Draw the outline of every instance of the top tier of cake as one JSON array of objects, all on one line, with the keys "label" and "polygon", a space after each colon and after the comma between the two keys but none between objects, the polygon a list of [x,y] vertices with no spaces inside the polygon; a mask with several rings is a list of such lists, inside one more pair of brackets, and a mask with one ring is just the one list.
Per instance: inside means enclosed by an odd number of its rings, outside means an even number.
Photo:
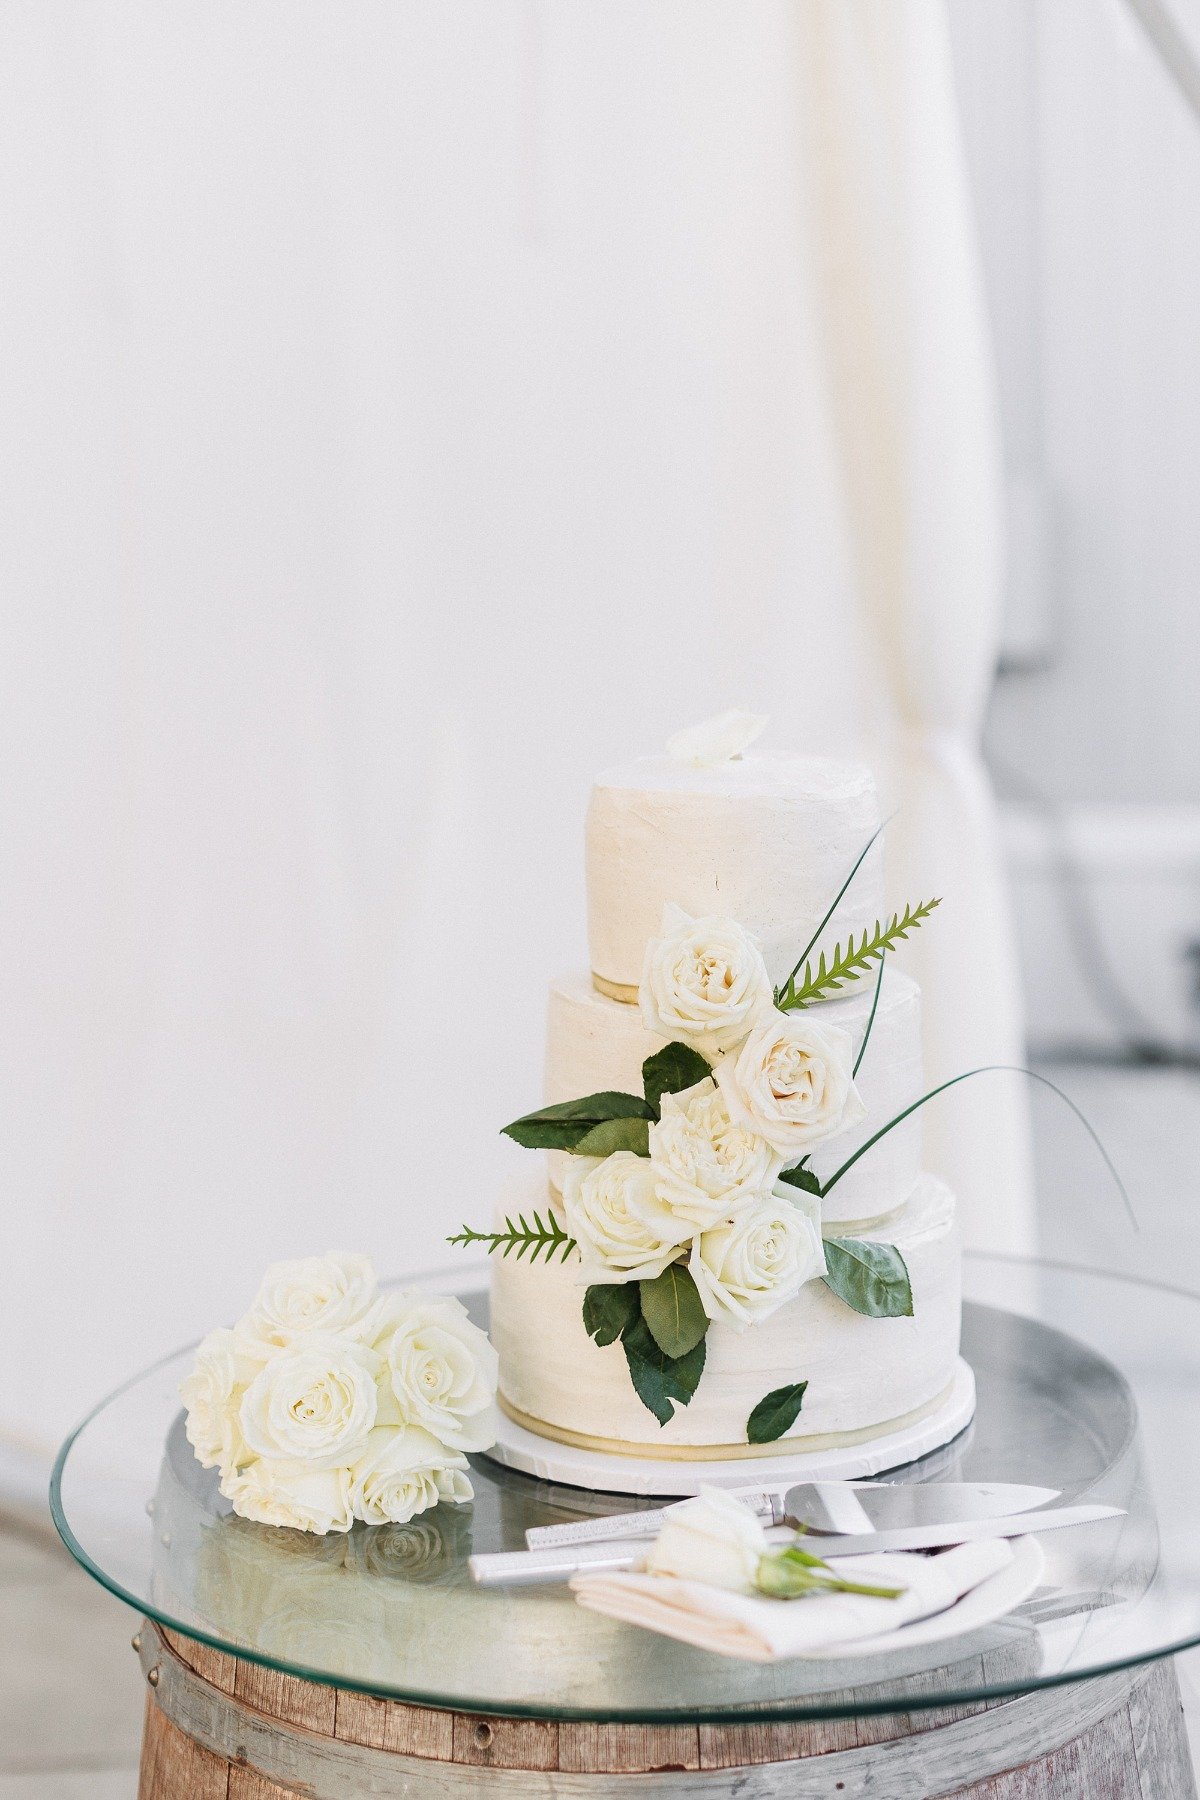
[{"label": "top tier of cake", "polygon": [[[587,815],[586,846],[589,948],[593,975],[618,997],[631,999],[642,974],[646,943],[659,932],[664,903],[672,902],[695,916],[719,915],[734,918],[759,939],[772,980],[784,980],[881,820],[874,779],[868,768],[815,758],[776,759],[748,754],[712,767],[695,767],[662,755],[639,759],[598,776]],[[883,912],[882,847],[877,840],[817,943],[820,950],[873,923]]]}]

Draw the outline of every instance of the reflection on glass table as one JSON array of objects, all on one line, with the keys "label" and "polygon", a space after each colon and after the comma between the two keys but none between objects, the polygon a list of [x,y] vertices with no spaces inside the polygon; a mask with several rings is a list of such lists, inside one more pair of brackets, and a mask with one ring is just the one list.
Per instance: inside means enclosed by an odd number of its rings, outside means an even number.
[{"label": "reflection on glass table", "polygon": [[[980,1405],[971,1428],[935,1455],[895,1473],[895,1480],[984,1479],[1036,1482],[1127,1508],[1127,1517],[1044,1536],[1045,1582],[1016,1613],[963,1639],[894,1656],[760,1665],[736,1664],[583,1612],[565,1587],[477,1590],[465,1569],[471,1551],[521,1547],[527,1526],[630,1508],[628,1498],[550,1486],[476,1456],[474,1506],[441,1506],[413,1521],[318,1539],[234,1518],[184,1440],[177,1390],[190,1356],[169,1357],[101,1405],[65,1447],[55,1479],[55,1517],[72,1551],[105,1585],[152,1618],[235,1654],[323,1683],[473,1712],[628,1721],[723,1720],[745,1705],[774,1720],[957,1704],[1097,1674],[1200,1642],[1200,1557],[1194,1523],[1200,1416],[1200,1299],[1172,1289],[1043,1263],[968,1256],[963,1348],[977,1375]],[[486,1323],[486,1270],[458,1285],[475,1318]]]}]

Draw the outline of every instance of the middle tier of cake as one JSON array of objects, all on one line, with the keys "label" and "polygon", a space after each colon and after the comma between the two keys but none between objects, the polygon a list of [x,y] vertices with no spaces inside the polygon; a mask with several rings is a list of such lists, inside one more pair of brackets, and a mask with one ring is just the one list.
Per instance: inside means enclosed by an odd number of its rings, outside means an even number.
[{"label": "middle tier of cake", "polygon": [[[596,991],[587,973],[566,976],[552,984],[549,995],[544,1099],[550,1105],[602,1091],[642,1092],[642,1062],[665,1042],[645,1029],[638,1006],[611,999]],[[872,1135],[920,1097],[922,1090],[920,995],[916,983],[891,967],[885,969],[870,1037],[856,1080],[867,1113],[853,1128],[818,1145],[809,1165],[824,1182]],[[822,1211],[826,1227],[866,1229],[902,1208],[917,1184],[921,1163],[921,1120],[918,1112],[889,1133],[854,1165],[825,1198]],[[822,1022],[837,1025],[850,1034],[857,1050],[867,1029],[875,993],[873,976],[853,984],[843,997],[820,1003],[811,1010]],[[560,1193],[569,1157],[549,1153],[550,1184]]]}]

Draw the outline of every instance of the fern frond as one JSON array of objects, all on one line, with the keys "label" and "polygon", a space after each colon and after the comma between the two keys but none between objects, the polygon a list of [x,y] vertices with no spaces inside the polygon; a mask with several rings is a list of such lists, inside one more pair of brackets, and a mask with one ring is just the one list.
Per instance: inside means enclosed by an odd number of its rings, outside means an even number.
[{"label": "fern frond", "polygon": [[784,1012],[801,1008],[863,975],[874,961],[881,959],[896,943],[904,939],[925,920],[940,903],[938,898],[905,907],[903,914],[895,913],[887,923],[877,922],[872,930],[864,929],[861,940],[857,942],[852,932],[844,949],[836,944],[830,959],[822,951],[815,972],[811,962],[805,963],[803,979],[797,984],[795,972],[775,997],[775,1005]]},{"label": "fern frond", "polygon": [[464,1225],[458,1233],[448,1238],[447,1243],[467,1247],[477,1244],[485,1244],[489,1255],[499,1249],[506,1258],[515,1248],[518,1261],[527,1254],[532,1264],[542,1255],[548,1263],[558,1254],[563,1262],[576,1245],[576,1241],[565,1232],[551,1211],[545,1219],[535,1210],[530,1223],[522,1212],[515,1223],[510,1215],[505,1217],[503,1230],[478,1231]]}]

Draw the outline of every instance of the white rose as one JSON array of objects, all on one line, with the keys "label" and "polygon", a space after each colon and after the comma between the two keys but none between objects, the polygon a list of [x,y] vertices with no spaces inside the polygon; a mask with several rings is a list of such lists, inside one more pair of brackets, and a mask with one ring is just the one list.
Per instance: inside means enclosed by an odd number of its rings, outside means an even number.
[{"label": "white rose", "polygon": [[767,716],[736,710],[729,710],[699,724],[682,730],[671,737],[666,746],[668,754],[673,760],[701,767],[712,767],[741,756],[742,752],[759,737],[770,721]]},{"label": "white rose", "polygon": [[627,1151],[618,1151],[599,1162],[585,1158],[572,1159],[565,1182],[563,1198],[567,1229],[579,1247],[584,1281],[622,1282],[657,1277],[676,1259],[680,1245],[691,1237],[693,1230],[676,1216],[657,1192],[657,1177],[649,1160]]},{"label": "white rose", "polygon": [[693,918],[676,906],[665,906],[660,936],[647,944],[639,997],[643,1021],[650,1032],[688,1044],[711,1059],[738,1041],[773,1008],[773,990],[760,950],[749,934],[733,920],[715,917]]},{"label": "white rose", "polygon": [[267,1362],[246,1389],[239,1411],[240,1430],[250,1450],[258,1456],[330,1466],[349,1462],[360,1453],[377,1417],[377,1380],[383,1368],[383,1359],[370,1349],[347,1338],[310,1332]]},{"label": "white rose", "polygon": [[743,1502],[720,1490],[705,1486],[698,1496],[668,1509],[665,1522],[643,1562],[645,1571],[741,1592],[754,1589],[759,1563],[767,1547],[762,1524]]},{"label": "white rose", "polygon": [[676,1215],[702,1230],[734,1216],[770,1187],[782,1165],[782,1158],[763,1137],[732,1121],[725,1098],[710,1078],[685,1091],[661,1096],[661,1118],[649,1131],[650,1162],[658,1178],[658,1192]]},{"label": "white rose", "polygon": [[688,1265],[709,1319],[726,1321],[739,1331],[777,1310],[807,1282],[825,1274],[824,1246],[811,1195],[781,1186],[731,1222],[704,1233],[695,1240]]},{"label": "white rose", "polygon": [[[388,1304],[385,1323],[374,1344],[387,1359],[395,1420],[421,1426],[446,1445],[458,1450],[475,1451],[489,1448],[495,1440],[495,1396],[499,1359],[485,1333],[471,1322],[463,1305],[456,1299],[401,1295]],[[379,1422],[390,1421],[392,1409],[384,1398]]]},{"label": "white rose", "polygon": [[866,1109],[853,1081],[854,1042],[850,1034],[838,1026],[820,1023],[808,1013],[788,1014],[775,1011],[770,1019],[756,1026],[739,1050],[721,1063],[714,1074],[734,1120],[767,1140],[788,1161],[798,1158],[816,1144],[862,1119]]},{"label": "white rose", "polygon": [[233,1331],[218,1328],[198,1345],[192,1371],[179,1387],[186,1411],[185,1432],[203,1468],[218,1467],[223,1473],[250,1458],[243,1440],[238,1417],[242,1395],[262,1367],[266,1353]]},{"label": "white rose", "polygon": [[240,1516],[266,1525],[287,1527],[318,1534],[349,1531],[353,1523],[350,1476],[348,1468],[315,1469],[305,1463],[261,1459],[223,1477],[219,1488]]},{"label": "white rose", "polygon": [[369,1259],[364,1256],[330,1253],[322,1257],[311,1257],[276,1263],[268,1268],[253,1304],[238,1327],[244,1334],[259,1337],[268,1346],[283,1347],[309,1332],[346,1333],[359,1337],[368,1335],[377,1303],[377,1282]]},{"label": "white rose", "polygon": [[351,1468],[351,1501],[355,1515],[369,1524],[403,1523],[445,1500],[460,1505],[474,1498],[466,1456],[447,1449],[422,1427],[412,1425],[397,1429],[381,1428],[372,1432],[363,1453]]}]

